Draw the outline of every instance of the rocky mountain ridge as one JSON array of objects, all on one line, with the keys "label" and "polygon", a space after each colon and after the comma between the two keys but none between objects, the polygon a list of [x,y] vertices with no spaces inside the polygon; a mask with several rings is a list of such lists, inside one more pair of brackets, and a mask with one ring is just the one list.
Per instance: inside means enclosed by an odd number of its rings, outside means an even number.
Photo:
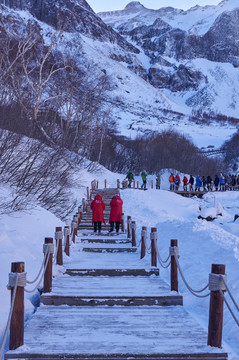
[{"label": "rocky mountain ridge", "polygon": [[[91,86],[95,89],[101,82],[101,76],[107,78],[108,85],[101,98],[103,111],[111,119],[115,121],[119,133],[130,137],[140,133],[147,133],[153,131],[161,131],[173,126],[185,133],[195,132],[195,124],[190,128],[190,117],[194,109],[202,109],[205,105],[205,111],[212,108],[215,103],[216,96],[211,96],[215,88],[211,88],[210,77],[216,68],[211,69],[205,74],[204,67],[192,62],[188,67],[188,59],[180,62],[164,53],[163,56],[156,54],[149,33],[154,32],[156,40],[162,30],[170,29],[169,32],[175,33],[173,26],[163,19],[155,19],[154,24],[142,26],[149,37],[144,40],[153,46],[142,52],[143,45],[140,28],[131,29],[134,33],[134,41],[129,35],[121,34],[102,21],[99,16],[94,13],[85,0],[43,0],[39,1],[21,0],[0,0],[0,30],[12,41],[21,43],[27,40],[27,35],[31,29],[39,44],[31,59],[33,68],[43,44],[47,50],[52,38],[59,35],[58,40],[52,52],[49,64],[55,63],[60,67],[64,64],[72,64],[76,67],[74,79],[74,85],[77,90],[74,101],[79,105],[88,92],[84,90],[84,86]],[[61,87],[66,99],[69,95],[64,87],[64,79],[60,75],[50,81],[42,96],[51,96],[57,85]],[[147,22],[151,16],[151,12],[137,2],[127,6],[127,13],[147,12]],[[180,15],[183,11],[170,8],[158,10],[165,16],[172,19]],[[237,112],[237,101],[232,102],[233,111]],[[67,107],[62,105],[63,112],[62,116],[68,116],[65,111]],[[234,132],[234,128],[227,130],[228,135]],[[221,70],[220,78],[226,74]],[[168,88],[162,84],[169,84]],[[219,131],[225,132],[223,128]],[[202,136],[204,145],[204,134]],[[229,83],[233,83],[230,78]]]},{"label": "rocky mountain ridge", "polygon": [[[216,73],[223,73],[226,82],[238,72],[227,67],[230,63],[236,70],[239,66],[239,3],[235,0],[224,0],[216,6],[207,6],[203,7],[197,6],[185,11],[168,7],[157,10],[148,9],[136,1],[131,2],[122,10],[112,12],[98,13],[102,20],[112,27],[133,44],[137,46],[148,59],[147,72],[147,79],[153,86],[170,92],[174,99],[178,97],[185,99],[185,106],[194,107],[201,111],[226,113],[228,109],[232,116],[237,116],[232,107],[238,108],[239,104],[235,104],[234,91],[228,93],[228,104],[220,108],[217,97],[218,90],[222,88],[223,82],[218,82]],[[202,95],[206,91],[208,99],[210,99],[206,107]],[[197,66],[200,58],[204,66]],[[191,101],[192,96],[197,97],[197,101]],[[206,66],[205,59],[208,63]]]}]

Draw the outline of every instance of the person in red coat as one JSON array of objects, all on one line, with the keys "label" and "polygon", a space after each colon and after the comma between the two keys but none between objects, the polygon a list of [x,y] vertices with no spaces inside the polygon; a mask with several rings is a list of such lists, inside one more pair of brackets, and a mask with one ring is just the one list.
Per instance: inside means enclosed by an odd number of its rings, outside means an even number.
[{"label": "person in red coat", "polygon": [[115,225],[117,234],[119,231],[120,224],[122,221],[122,208],[123,202],[121,198],[120,197],[119,192],[117,192],[112,199],[110,203],[111,210],[110,213],[109,221],[110,225],[110,232],[113,232],[114,230],[114,223]]},{"label": "person in red coat", "polygon": [[92,210],[92,224],[94,224],[94,232],[97,232],[97,228],[99,233],[101,232],[101,228],[102,222],[105,224],[104,216],[103,212],[105,208],[105,204],[103,200],[102,199],[101,195],[97,194],[92,202],[90,206]]}]

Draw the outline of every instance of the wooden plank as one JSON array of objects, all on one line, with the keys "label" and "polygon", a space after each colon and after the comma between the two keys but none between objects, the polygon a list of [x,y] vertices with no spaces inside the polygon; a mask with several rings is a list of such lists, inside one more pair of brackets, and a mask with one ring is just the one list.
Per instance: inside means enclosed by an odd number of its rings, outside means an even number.
[{"label": "wooden plank", "polygon": [[[18,359],[41,360],[39,359],[49,360],[53,360],[64,359],[69,360],[73,359],[80,360],[127,360],[140,360],[144,359],[155,360],[227,360],[228,356],[226,353],[222,354],[212,354],[208,353],[200,354],[177,354],[179,355],[171,354],[151,354],[133,354],[129,353],[123,354],[97,354],[93,355],[87,354],[79,354],[73,355],[65,353],[66,354],[52,354],[48,355],[42,354],[19,354]],[[6,354],[5,359],[16,359],[15,356],[10,355]]]},{"label": "wooden plank", "polygon": [[207,331],[197,324],[181,306],[165,307],[96,307],[75,307],[63,306],[57,307],[41,306],[27,325],[25,329],[25,346],[7,354],[4,359],[66,359],[112,359],[139,359],[182,360],[186,359],[201,360],[227,360],[227,355],[224,351],[207,346]]},{"label": "wooden plank", "polygon": [[145,270],[147,269],[66,269],[66,274],[72,276],[149,276],[154,275],[159,276],[159,269],[155,268],[156,269]]},{"label": "wooden plank", "polygon": [[132,242],[129,239],[125,238],[115,238],[107,239],[100,238],[90,239],[85,238],[80,240],[82,241],[80,242],[85,243],[93,243],[116,244],[128,244]]},{"label": "wooden plank", "polygon": [[73,306],[126,306],[168,306],[183,305],[183,300],[182,296],[161,296],[153,297],[155,296],[133,297],[128,297],[124,296],[118,297],[103,297],[71,296],[60,296],[48,295],[50,296],[41,295],[41,303],[45,305],[58,306],[64,305]]},{"label": "wooden plank", "polygon": [[101,253],[120,253],[124,252],[133,253],[137,251],[137,249],[136,247],[126,248],[85,248],[85,247],[81,250],[84,252]]}]

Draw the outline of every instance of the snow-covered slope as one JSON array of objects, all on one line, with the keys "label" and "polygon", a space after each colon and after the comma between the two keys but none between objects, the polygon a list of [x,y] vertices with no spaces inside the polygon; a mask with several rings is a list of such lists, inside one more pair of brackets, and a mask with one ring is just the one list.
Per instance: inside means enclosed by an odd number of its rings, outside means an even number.
[{"label": "snow-covered slope", "polygon": [[[221,112],[229,116],[237,116],[239,108],[237,97],[237,69],[226,64],[214,63],[208,60],[198,61],[191,59],[176,60],[169,51],[162,56],[154,48],[157,44],[158,35],[147,39],[153,50],[147,50],[140,39],[142,37],[141,24],[146,32],[160,13],[160,21],[156,20],[153,31],[158,31],[157,27],[159,23],[171,27],[180,22],[187,14],[181,10],[166,8],[158,10],[150,10],[145,8],[138,2],[129,4],[125,10],[108,14],[101,14],[102,19],[109,23],[110,17],[117,18],[112,23],[117,31],[108,26],[94,13],[85,0],[66,1],[54,2],[56,10],[54,13],[51,0],[43,0],[37,7],[33,6],[31,1],[0,0],[0,15],[1,25],[10,37],[17,33],[19,37],[24,36],[25,30],[30,25],[35,29],[40,42],[42,37],[46,45],[50,45],[50,38],[60,30],[61,36],[54,50],[56,58],[62,58],[65,62],[70,60],[77,64],[79,71],[84,73],[91,84],[104,73],[108,77],[110,86],[105,95],[102,107],[117,124],[117,130],[124,135],[134,137],[140,132],[161,131],[173,127],[191,137],[200,146],[220,146],[236,130],[235,126],[230,127],[226,124],[201,125],[200,120],[192,125],[189,118],[192,113],[197,110],[209,112]],[[190,14],[203,13],[203,8],[189,10]],[[225,84],[222,86],[221,78],[218,74],[218,68],[225,78]],[[123,33],[128,32],[127,26],[136,33],[131,36]],[[117,32],[122,25],[123,37]],[[214,7],[207,7],[211,13]],[[199,21],[199,14],[195,23]],[[203,135],[194,137],[198,133]],[[79,87],[82,85],[79,78]],[[215,125],[217,130],[215,138]],[[71,20],[64,22],[66,18]],[[117,21],[117,27],[114,22]]]},{"label": "snow-covered slope", "polygon": [[142,57],[142,52],[148,60],[143,63],[148,75],[147,79],[153,86],[158,88],[183,108],[186,113],[192,113],[196,111],[211,113],[221,113],[231,117],[238,118],[239,108],[239,103],[237,99],[239,55],[238,41],[239,37],[239,4],[237,0],[224,0],[216,6],[196,6],[186,11],[169,7],[156,10],[147,9],[143,5],[136,1],[131,2],[121,11],[98,13],[103,21],[110,25],[129,41],[140,49],[141,53],[137,57]]}]

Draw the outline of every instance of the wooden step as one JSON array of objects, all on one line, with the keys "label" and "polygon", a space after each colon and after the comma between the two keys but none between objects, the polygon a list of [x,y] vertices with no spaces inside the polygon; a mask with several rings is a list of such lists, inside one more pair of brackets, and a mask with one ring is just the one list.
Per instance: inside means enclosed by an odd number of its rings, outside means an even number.
[{"label": "wooden step", "polygon": [[66,269],[66,274],[72,276],[149,276],[154,275],[159,276],[159,271],[158,267],[153,269],[148,269],[150,270],[142,269]]},{"label": "wooden step", "polygon": [[48,360],[100,360],[157,360],[227,360],[228,358],[227,353],[219,354],[201,353],[203,354],[181,354],[177,355],[173,354],[155,354],[151,355],[145,354],[133,354],[129,353],[123,354],[98,354],[94,355],[84,354],[78,354],[72,355],[67,353],[59,354],[51,354],[47,355],[39,353],[40,354],[25,354],[27,353],[19,354],[17,357],[9,352],[6,354],[5,359],[24,359],[39,360],[43,359]]},{"label": "wooden step", "polygon": [[73,296],[41,295],[41,303],[45,305],[50,305],[59,306],[63,305],[74,306],[168,306],[183,305],[183,299],[181,295],[175,296],[145,296],[141,297],[137,296],[133,297],[123,296],[87,296]]},{"label": "wooden step", "polygon": [[225,351],[207,346],[207,332],[186,312],[182,306],[164,307],[85,307],[63,306],[59,307],[49,306],[40,306],[25,328],[24,346],[13,351],[8,351],[5,355],[5,359],[63,360],[124,360],[128,359],[137,360],[228,360]]},{"label": "wooden step", "polygon": [[113,235],[111,239],[100,238],[90,239],[85,238],[81,239],[81,242],[84,243],[96,243],[113,244],[130,244],[131,242],[131,240],[124,238],[119,239],[115,238],[114,240]]},{"label": "wooden step", "polygon": [[83,247],[82,251],[84,252],[101,253],[120,253],[124,252],[133,253],[137,251],[137,249],[136,247],[126,248],[107,248],[95,248],[91,247],[87,248],[88,247]]},{"label": "wooden step", "polygon": [[158,276],[115,276],[113,280],[110,276],[87,276],[78,279],[74,276],[69,276],[67,273],[60,276],[53,281],[52,293],[43,294],[41,297],[41,301],[46,305],[65,305],[76,306],[107,305],[111,306],[115,305],[122,306],[141,306],[145,305],[150,306],[159,306],[182,305],[183,299],[181,295],[174,291],[170,291],[169,286]]}]

